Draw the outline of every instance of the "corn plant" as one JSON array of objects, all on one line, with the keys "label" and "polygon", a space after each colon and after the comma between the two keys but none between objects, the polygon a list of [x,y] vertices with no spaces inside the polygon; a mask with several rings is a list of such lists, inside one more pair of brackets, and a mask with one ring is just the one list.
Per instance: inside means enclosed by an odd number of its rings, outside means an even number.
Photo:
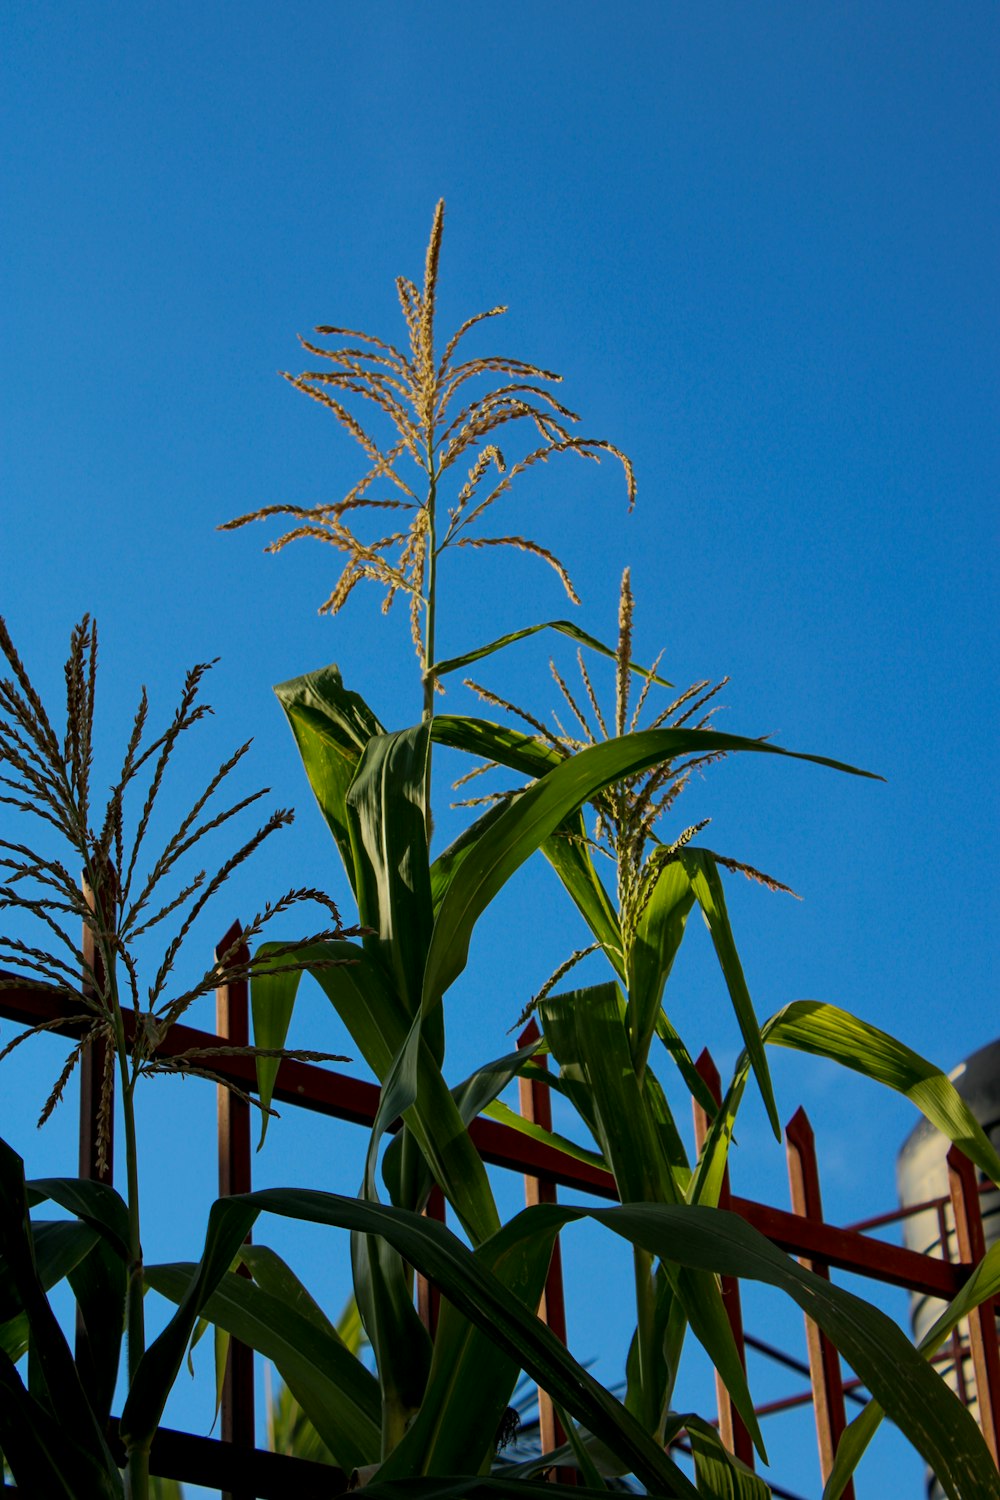
[{"label": "corn plant", "polygon": [[[615,652],[563,620],[532,626],[443,662],[434,656],[439,554],[506,488],[471,503],[493,456],[485,438],[502,417],[527,415],[496,391],[438,439],[432,419],[450,392],[447,373],[456,343],[479,319],[468,320],[437,360],[432,331],[442,220],[438,206],[421,294],[405,279],[398,284],[411,340],[411,358],[370,335],[351,335],[379,353],[371,363],[401,381],[412,418],[386,393],[384,373],[366,381],[357,349],[336,351],[332,376],[310,372],[292,381],[327,406],[365,447],[346,408],[325,393],[329,385],[376,402],[397,427],[393,445],[368,449],[373,467],[338,507],[269,507],[233,524],[283,512],[302,522],[272,546],[317,535],[349,553],[348,565],[324,608],[335,611],[364,576],[409,593],[425,697],[421,724],[389,731],[332,666],[276,688],[369,934],[364,943],[317,947],[312,958],[352,956],[353,965],[315,975],[383,1088],[359,1202],[371,1231],[354,1230],[355,1293],[375,1358],[380,1421],[363,1466],[371,1490],[422,1476],[482,1475],[520,1367],[533,1372],[564,1407],[576,1461],[599,1482],[587,1445],[600,1442],[604,1469],[630,1469],[659,1493],[689,1493],[689,1481],[662,1466],[664,1446],[682,1425],[692,1437],[699,1493],[764,1494],[765,1488],[730,1459],[706,1425],[671,1408],[680,1344],[689,1325],[708,1352],[763,1453],[748,1391],[714,1278],[722,1271],[771,1281],[800,1302],[817,1294],[797,1267],[715,1206],[736,1108],[752,1068],[776,1130],[777,1113],[765,1055],[766,1041],[818,1051],[913,1092],[936,1122],[961,1133],[978,1161],[995,1163],[991,1149],[942,1074],[885,1038],[880,1062],[865,1061],[876,1033],[829,1007],[787,1012],[760,1030],[726,913],[720,870],[735,870],[778,886],[750,866],[695,845],[700,824],[661,842],[655,830],[694,768],[733,753],[790,754],[770,743],[719,733],[709,725],[711,684],[698,684],[640,729],[647,694],[664,680],[631,660],[632,599],[626,576]],[[532,1321],[556,1229],[580,1217],[579,1210],[530,1210],[504,1226],[467,1126],[483,1108],[515,1123],[497,1097],[515,1074],[531,1072],[533,1046],[501,1058],[454,1088],[445,1081],[444,995],[466,965],[474,928],[506,881],[538,850],[544,851],[591,930],[593,944],[573,955],[536,999],[547,1045],[560,1067],[552,1082],[575,1103],[627,1206],[595,1217],[634,1243],[637,1318],[624,1405],[602,1391],[598,1410],[585,1404],[581,1369]],[[578,732],[554,732],[482,688],[491,705],[516,713],[531,731],[434,710],[433,690],[446,675],[539,630],[554,628],[616,661],[616,703],[605,717],[581,657],[586,711],[556,674]],[[694,905],[708,923],[747,1049],[723,1109],[716,1110],[662,1004],[664,987]],[[435,742],[529,775],[530,782],[494,799],[474,824],[433,860],[430,854],[429,762]],[[938,1389],[933,1376],[877,1311],[829,1288],[831,1337],[891,1400],[894,1362],[905,1358],[922,1390]],[[433,1183],[442,1189],[481,1269],[518,1296],[516,1334],[505,1344],[497,1304],[490,1316],[426,1250],[433,1239],[462,1259],[457,1240],[419,1216]],[[404,453],[422,468],[427,490],[394,504],[413,507],[411,530],[362,544],[340,519]],[[951,1408],[943,1391],[896,1415],[918,1446],[937,1443],[935,1463],[968,1452],[980,1483],[986,1470],[973,1424]],[[715,1121],[701,1158],[692,1168],[649,1060],[658,1038]],[[254,1035],[273,1051],[284,1043],[300,975],[277,981],[264,973],[253,984]],[[618,982],[558,996],[551,992],[575,960],[596,947],[607,955]],[[412,1267],[433,1278],[448,1301],[433,1345],[412,1307]],[[441,532],[434,513],[455,442],[479,454]],[[298,1201],[298,1213],[342,1224],[349,1211],[319,1197]],[[942,1446],[913,1417],[931,1407],[952,1433]],[[602,845],[616,867],[614,899],[598,875],[593,854]],[[378,1151],[389,1123],[404,1121],[384,1156],[381,1176],[391,1204],[379,1202]],[[258,1064],[262,1102],[268,1102],[278,1063]],[[501,367],[487,358],[463,365],[463,379]],[[296,1212],[288,1198],[254,1197],[275,1212]],[[312,1405],[335,1454],[327,1405]],[[571,445],[542,426],[549,454]],[[595,837],[584,826],[587,803],[598,811]],[[401,550],[395,574],[380,562],[395,546]],[[876,1369],[868,1356],[892,1347],[892,1358]],[[635,675],[644,683],[633,711],[628,696]],[[507,360],[505,374],[528,369]]]},{"label": "corn plant", "polygon": [[[261,965],[235,941],[208,970],[179,983],[175,976],[186,936],[228,877],[293,817],[279,808],[213,869],[191,870],[191,853],[266,795],[266,788],[220,806],[218,795],[250,747],[244,744],[212,774],[157,853],[146,852],[177,743],[211,710],[198,700],[206,664],[187,673],[178,707],[162,732],[151,733],[146,690],[141,694],[125,751],[105,804],[93,806],[98,639],[96,625],[85,617],[72,635],[66,667],[65,728],[59,733],[0,619],[0,646],[11,674],[0,682],[0,802],[43,837],[0,838],[0,909],[16,918],[17,930],[0,938],[5,985],[36,986],[63,998],[79,1035],[42,1109],[39,1126],[50,1117],[86,1050],[100,1060],[101,1083],[96,1145],[97,1172],[106,1174],[116,1079],[122,1108],[126,1174],[124,1197],[103,1181],[60,1180],[25,1186],[19,1159],[0,1142],[0,1256],[0,1388],[0,1447],[23,1487],[48,1494],[119,1494],[120,1480],[104,1436],[117,1378],[123,1328],[127,1337],[127,1381],[133,1386],[149,1363],[144,1316],[146,1268],[142,1246],[135,1096],[141,1079],[156,1075],[199,1076],[219,1082],[204,1051],[162,1055],[158,1047],[192,1004],[221,984],[251,977]],[[161,1371],[144,1412],[122,1429],[127,1455],[126,1492],[140,1500],[148,1493],[148,1449],[174,1373]],[[296,888],[261,909],[245,930],[252,943],[272,919],[304,902],[319,903],[326,919],[317,942],[345,937],[334,903],[317,890]],[[69,1275],[86,1333],[80,1365],[75,1363],[44,1298],[48,1284]],[[170,932],[150,983],[140,986],[140,949],[158,932]],[[48,1199],[80,1216],[76,1222],[29,1223],[27,1207]],[[274,944],[268,961],[278,974],[297,967],[296,944]],[[48,1021],[18,1034],[0,1053],[3,1059],[30,1036],[66,1024]],[[15,1365],[28,1352],[29,1382],[26,1388]]]}]

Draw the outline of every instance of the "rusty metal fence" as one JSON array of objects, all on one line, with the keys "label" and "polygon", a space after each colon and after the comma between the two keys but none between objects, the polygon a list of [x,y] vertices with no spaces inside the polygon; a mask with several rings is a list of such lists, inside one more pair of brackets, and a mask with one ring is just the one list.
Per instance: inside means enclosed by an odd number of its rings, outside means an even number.
[{"label": "rusty metal fence", "polygon": [[[719,1205],[736,1213],[776,1245],[824,1277],[836,1268],[885,1284],[945,1300],[953,1299],[985,1252],[977,1170],[955,1147],[948,1153],[950,1198],[917,1204],[842,1229],[824,1221],[815,1140],[806,1112],[799,1108],[785,1127],[791,1210],[782,1209],[732,1194],[727,1172]],[[253,1350],[232,1339],[222,1394],[219,1440],[161,1428],[152,1446],[152,1474],[220,1490],[232,1500],[320,1500],[346,1489],[348,1477],[330,1466],[256,1448]],[[723,1278],[724,1301],[742,1359],[749,1348],[808,1380],[806,1388],[755,1408],[759,1418],[811,1403],[814,1411],[821,1473],[825,1483],[846,1419],[846,1401],[859,1401],[858,1380],[844,1381],[838,1351],[815,1324],[805,1319],[808,1364],[743,1331],[739,1282]],[[522,1175],[527,1203],[554,1202],[559,1186],[615,1202],[618,1198],[612,1174],[482,1116],[469,1129],[484,1162]],[[986,1302],[936,1358],[953,1362],[960,1397],[978,1406],[977,1416],[994,1459],[1000,1468],[1000,1359],[993,1302]],[[203,1051],[216,1075],[246,1092],[257,1092],[254,1058],[218,1049],[246,1046],[249,1034],[249,989],[243,981],[226,984],[216,991],[216,1033],[176,1024],[157,1050],[163,1058]],[[379,1102],[379,1086],[318,1065],[284,1059],[273,1092],[274,1100],[351,1124],[372,1125]],[[218,1087],[218,1176],[220,1196],[252,1190],[250,1107],[226,1088]],[[948,1202],[953,1212],[959,1259],[937,1259],[872,1237],[871,1231],[933,1207],[943,1223]],[[0,999],[0,1018],[26,1025],[64,1021],[57,1029],[70,1036],[81,1029],[64,997],[4,973]],[[79,1175],[110,1182],[113,1176],[113,1142],[103,1172],[98,1170],[95,1147],[103,1060],[87,1048],[81,1063]],[[751,1468],[755,1461],[750,1437],[723,1384],[717,1379],[718,1426],[725,1445]],[[557,1240],[538,1315],[565,1342],[566,1321],[560,1248]],[[546,1128],[551,1128],[550,1088],[538,1078],[518,1084],[520,1114]],[[539,1425],[544,1450],[564,1440],[552,1401],[539,1391]],[[437,1291],[418,1278],[417,1297],[421,1316],[432,1331],[437,1317]],[[719,1075],[707,1050],[698,1061],[698,1070],[716,1099],[720,1098]],[[219,943],[215,954],[230,950],[242,931],[237,922]],[[694,1106],[695,1136],[699,1147],[707,1129],[706,1115]],[[444,1220],[444,1199],[436,1189],[426,1211]],[[521,1046],[539,1035],[533,1021],[519,1039]],[[776,1497],[798,1498],[770,1481]],[[949,1235],[940,1236],[947,1256]]]}]

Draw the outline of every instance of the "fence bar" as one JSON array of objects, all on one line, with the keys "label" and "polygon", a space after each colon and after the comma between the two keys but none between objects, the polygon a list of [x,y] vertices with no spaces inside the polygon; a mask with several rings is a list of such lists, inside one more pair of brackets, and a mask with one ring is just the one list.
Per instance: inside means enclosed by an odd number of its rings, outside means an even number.
[{"label": "fence bar", "polygon": [[[565,1346],[567,1342],[567,1332],[560,1242],[558,1236],[554,1243],[545,1286],[538,1310],[538,1316]],[[518,1083],[520,1115],[527,1121],[551,1132],[552,1120],[550,1092],[547,1084],[536,1078],[521,1078]],[[550,1396],[538,1387],[540,1440],[543,1454],[566,1443],[566,1435],[556,1413]],[[524,1177],[526,1206],[556,1203],[556,1184],[525,1172]],[[518,1038],[518,1048],[528,1046],[539,1039],[540,1031],[533,1018]],[[551,1477],[572,1483],[573,1470],[556,1470]],[[540,1068],[547,1069],[547,1059],[541,1056],[534,1059]]]},{"label": "fence bar", "polygon": [[[418,1272],[416,1282],[418,1312],[432,1339],[436,1333],[440,1310],[440,1293],[439,1288]],[[423,1215],[444,1224],[446,1218],[446,1200],[440,1187],[434,1183]]]},{"label": "fence bar", "polygon": [[[349,1477],[340,1469],[331,1465],[259,1449],[248,1450],[231,1443],[160,1427],[153,1439],[150,1456],[151,1475],[186,1482],[212,1489],[220,1489],[225,1485],[235,1485],[255,1500],[327,1500],[346,1491]],[[119,1463],[124,1462],[124,1449],[119,1440],[117,1419],[112,1418],[108,1434],[113,1453]]]},{"label": "fence bar", "polygon": [[[807,1220],[791,1212],[733,1194],[731,1208],[780,1249],[890,1285],[950,1301],[959,1292],[971,1268],[949,1263],[853,1231]],[[610,1201],[619,1200],[612,1173],[568,1156],[556,1148],[531,1139],[498,1122],[480,1116],[470,1124],[470,1135],[485,1163],[532,1175]],[[273,1092],[273,1100],[357,1124],[373,1124],[381,1094],[377,1085],[325,1067],[285,1059]],[[177,1023],[156,1050],[163,1058],[203,1048],[214,1073],[250,1092],[257,1092],[256,1073],[252,1057],[210,1055],[224,1041],[215,1034]],[[30,1025],[65,1017],[64,1034],[79,1034],[80,1021],[57,990],[50,995],[33,987],[19,987],[15,976],[0,970],[5,986],[0,991],[0,1017]],[[127,1041],[132,1035],[131,1012],[124,1015]]]},{"label": "fence bar", "polygon": [[[217,1090],[218,1171],[220,1197],[251,1192],[250,1106],[221,1084]],[[255,1406],[253,1350],[231,1338],[222,1390],[220,1414],[221,1438],[245,1453],[255,1448]],[[231,1046],[249,1046],[249,1013],[247,980],[230,980],[216,988],[216,1025],[218,1037],[227,1039]],[[216,961],[239,967],[249,963],[249,951],[242,939],[242,926],[236,921],[215,949]],[[253,1492],[241,1485],[226,1493],[227,1500],[250,1500]]]},{"label": "fence bar", "polygon": [[[970,1404],[961,1329],[960,1323],[952,1331],[950,1342],[957,1393],[964,1406]],[[948,1261],[953,1260],[951,1245],[951,1233],[946,1210],[946,1200],[936,1200],[936,1213],[942,1258]]]},{"label": "fence bar", "polygon": [[[825,1484],[832,1469],[838,1443],[846,1425],[843,1383],[839,1355],[834,1345],[811,1319],[806,1318],[805,1323],[822,1480]],[[804,1110],[800,1107],[789,1121],[785,1131],[789,1178],[793,1211],[807,1219],[822,1222],[822,1205],[813,1131]],[[802,1264],[825,1279],[829,1280],[829,1270],[824,1266],[803,1258]],[[854,1500],[854,1487],[851,1479],[843,1490],[843,1500]]]},{"label": "fence bar", "polygon": [[[720,1436],[726,1448],[750,1468],[754,1468],[754,1450],[752,1438],[733,1402],[725,1383],[716,1370],[715,1377]],[[739,1283],[735,1277],[723,1276],[720,1281],[723,1302],[733,1334],[741,1364],[746,1370],[746,1360]],[[709,1051],[705,1047],[696,1063],[696,1069],[717,1105],[721,1103],[721,1082],[719,1074]],[[692,1099],[696,1147],[701,1152],[709,1130],[708,1116],[696,1099]],[[727,1210],[731,1208],[728,1165],[724,1171],[718,1207]]]},{"label": "fence bar", "polygon": [[[994,1301],[989,1298],[969,1315],[969,1340],[978,1404],[979,1422],[995,1463],[1000,1467],[1000,1370]],[[978,1264],[986,1252],[976,1169],[972,1163],[955,1145],[948,1152],[949,1185],[955,1222],[958,1251],[962,1259]]]}]

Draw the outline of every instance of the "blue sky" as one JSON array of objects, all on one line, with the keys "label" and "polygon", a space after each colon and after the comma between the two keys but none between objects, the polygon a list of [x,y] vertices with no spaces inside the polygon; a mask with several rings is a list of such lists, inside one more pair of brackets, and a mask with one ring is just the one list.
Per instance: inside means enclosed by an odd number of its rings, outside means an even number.
[{"label": "blue sky", "polygon": [[[583,596],[578,623],[611,638],[621,569],[632,564],[640,660],[665,647],[663,669],[674,682],[731,674],[721,726],[879,770],[885,786],[774,762],[715,767],[681,817],[712,815],[711,846],[770,869],[803,895],[801,904],[732,882],[730,908],[760,1014],[802,996],[833,1000],[884,1026],[947,1067],[997,1034],[987,983],[995,931],[996,719],[992,544],[997,483],[998,13],[992,4],[717,5],[546,3],[102,5],[14,4],[5,7],[0,117],[5,159],[0,480],[5,504],[0,606],[37,677],[56,692],[68,629],[89,608],[102,626],[107,746],[122,738],[140,681],[166,716],[187,663],[219,655],[210,694],[218,715],[187,752],[192,775],[253,734],[253,774],[301,812],[296,826],[223,901],[205,944],[270,894],[307,881],[346,894],[269,686],[334,659],[389,724],[415,721],[420,699],[403,610],[383,621],[374,590],[332,621],[315,613],[332,584],[332,554],[303,544],[269,559],[264,528],[220,536],[217,523],[266,503],[339,497],[360,472],[348,439],[274,374],[303,366],[294,335],[327,321],[399,336],[393,277],[420,274],[434,201],[447,198],[440,326],[502,301],[512,310],[478,342],[562,371],[566,401],[634,458],[640,491],[632,517],[613,465],[548,464],[512,501],[504,525],[533,534],[565,559]],[[581,935],[542,868],[515,881],[450,1001],[449,1037],[455,1075],[497,1051],[523,1002]],[[905,1103],[814,1062],[775,1058],[782,1117],[804,1102],[818,1132],[829,1215],[845,1222],[892,1203],[894,1152],[915,1119]],[[447,655],[571,608],[541,562],[465,555],[442,577],[441,651]],[[184,1192],[190,1213],[150,1214],[154,1256],[192,1256],[213,1182],[197,1136],[210,1127],[212,1101],[168,1084],[147,1107],[165,1197]],[[71,1168],[72,1105],[40,1138],[30,1128],[59,1051],[42,1042],[4,1073],[3,1130],[39,1172]],[[730,1065],[738,1042],[704,933],[694,932],[671,984],[675,1017],[689,1042]],[[345,1149],[320,1127],[284,1119],[259,1162],[262,1182],[326,1172]],[[783,1155],[749,1109],[734,1167],[737,1188],[785,1202]],[[524,646],[481,676],[542,714],[551,706],[546,646]],[[576,1342],[610,1376],[625,1351],[615,1309],[587,1309]],[[812,1489],[816,1462],[805,1428],[789,1433],[774,1475]],[[336,1049],[339,1034],[316,999],[297,1039]],[[888,1441],[867,1482],[906,1463]],[[603,1251],[582,1252],[579,1297]],[[177,1173],[188,1152],[195,1186]]]}]

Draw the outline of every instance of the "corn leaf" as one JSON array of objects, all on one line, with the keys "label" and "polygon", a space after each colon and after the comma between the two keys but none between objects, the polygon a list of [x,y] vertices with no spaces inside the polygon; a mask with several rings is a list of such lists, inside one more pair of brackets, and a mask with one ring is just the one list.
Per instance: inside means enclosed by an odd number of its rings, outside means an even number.
[{"label": "corn leaf", "polygon": [[355,871],[346,815],[346,795],[366,743],[385,730],[360,696],[345,689],[338,668],[333,665],[274,686],[274,691],[289,720],[312,790],[337,844],[351,885],[355,888]]},{"label": "corn leaf", "polygon": [[71,1268],[67,1276],[79,1309],[76,1360],[82,1383],[100,1425],[105,1428],[110,1417],[118,1376],[125,1323],[127,1268],[125,1262],[106,1239],[98,1239],[91,1251]]},{"label": "corn leaf", "polygon": [[463,862],[461,881],[452,881],[443,897],[435,921],[423,977],[422,1008],[429,1014],[465,967],[474,924],[496,894],[523,863],[570,816],[607,784],[683,754],[743,751],[788,756],[865,776],[871,775],[826,758],[786,751],[775,745],[706,730],[662,729],[644,731],[590,747],[560,764],[528,788],[485,831]]},{"label": "corn leaf", "polygon": [[[633,1068],[626,1028],[626,1004],[614,982],[551,997],[539,1007],[545,1034],[563,1077],[576,1077],[590,1095],[599,1141],[614,1173],[622,1202],[679,1203],[687,1183],[687,1170],[682,1147],[666,1101],[653,1075],[647,1071],[642,1088]],[[763,1444],[743,1370],[715,1277],[695,1271],[675,1268],[668,1261],[664,1267],[694,1331],[721,1376],[763,1456]],[[661,1359],[662,1337],[648,1344]],[[657,1386],[665,1389],[667,1375],[660,1371]]]},{"label": "corn leaf", "polygon": [[[345,1470],[378,1461],[380,1449],[380,1399],[377,1380],[344,1346],[339,1338],[319,1326],[313,1317],[302,1313],[299,1297],[279,1295],[228,1270],[204,1305],[203,1315],[229,1334],[270,1359],[337,1462]],[[152,1288],[175,1303],[181,1302],[197,1268],[189,1263],[147,1267],[147,1280]]]},{"label": "corn leaf", "polygon": [[771,1490],[763,1480],[727,1451],[721,1440],[718,1430],[694,1413],[675,1418],[674,1427],[686,1430],[693,1455],[699,1492],[710,1500],[770,1500]]},{"label": "corn leaf", "polygon": [[29,1180],[25,1185],[28,1207],[34,1207],[45,1201],[50,1200],[100,1232],[124,1259],[128,1259],[128,1212],[125,1202],[112,1186],[103,1183],[77,1178],[49,1178]]},{"label": "corn leaf", "polygon": [[102,1497],[120,1496],[120,1480],[104,1436],[81,1383],[71,1351],[48,1302],[38,1271],[22,1161],[6,1142],[0,1141],[0,1253],[14,1294],[28,1322],[35,1374],[43,1385],[50,1409],[60,1413],[56,1424],[33,1392],[26,1391],[8,1354],[0,1351],[0,1448],[6,1455],[21,1486],[43,1493],[91,1494]]},{"label": "corn leaf", "polygon": [[766,1042],[831,1059],[905,1095],[937,1129],[955,1144],[994,1182],[1000,1181],[1000,1158],[967,1104],[941,1070],[892,1036],[829,1003],[806,1000],[794,1002],[775,1015],[762,1029]]},{"label": "corn leaf", "polygon": [[682,1264],[697,1264],[716,1273],[760,1281],[783,1290],[824,1330],[879,1403],[933,1469],[951,1500],[973,1500],[999,1494],[997,1474],[984,1440],[972,1416],[911,1345],[899,1328],[878,1309],[800,1266],[733,1213],[699,1207],[666,1207],[632,1204],[617,1209],[592,1211],[591,1216],[628,1240]]},{"label": "corn leaf", "polygon": [[776,1139],[781,1140],[781,1129],[763,1042],[730,925],[722,883],[713,856],[706,850],[685,848],[678,855],[712,938],[751,1063]]},{"label": "corn leaf", "polygon": [[[31,1226],[36,1272],[42,1288],[46,1291],[63,1279],[88,1255],[101,1238],[95,1229],[76,1221],[33,1221]],[[23,1303],[14,1270],[4,1256],[0,1261],[0,1319],[5,1321],[23,1311]]]},{"label": "corn leaf", "polygon": [[[463,668],[518,641],[546,630],[552,630],[560,633],[612,660],[617,659],[617,653],[597,639],[567,620],[555,620],[539,623],[510,633],[486,645],[457,657],[433,664],[433,673],[439,677]],[[630,670],[664,687],[672,687],[671,683],[636,663],[629,662]]]},{"label": "corn leaf", "polygon": [[684,934],[687,919],[696,897],[684,867],[675,860],[658,871],[652,890],[640,916],[630,945],[628,971],[626,976],[629,1001],[629,1032],[634,1066],[644,1067],[661,1012],[661,998]]},{"label": "corn leaf", "polygon": [[374,932],[364,939],[366,949],[378,957],[411,1019],[420,1003],[420,985],[433,919],[423,801],[429,742],[428,726],[424,726],[372,738],[365,747],[345,802],[357,876],[357,896],[360,921]]},{"label": "corn leaf", "polygon": [[[918,1344],[919,1352],[929,1359],[942,1345],[956,1326],[984,1301],[1000,1293],[1000,1246],[993,1244],[973,1274]],[[870,1400],[859,1415],[846,1428],[838,1445],[835,1461],[823,1492],[822,1500],[838,1500],[884,1418],[885,1412],[876,1400]]]},{"label": "corn leaf", "polygon": [[166,1401],[180,1368],[195,1325],[207,1302],[230,1267],[257,1217],[257,1212],[244,1198],[234,1197],[217,1201],[210,1210],[202,1258],[185,1291],[177,1311],[154,1341],[147,1348],[139,1361],[121,1415],[119,1431],[126,1447],[150,1442],[160,1421]]},{"label": "corn leaf", "polygon": [[606,1171],[610,1170],[606,1160],[600,1153],[587,1148],[560,1133],[548,1130],[526,1119],[502,1101],[497,1101],[483,1109],[483,1113],[488,1117],[542,1144],[549,1146],[565,1155],[583,1163]]},{"label": "corn leaf", "polygon": [[[407,1434],[379,1472],[386,1478],[479,1471],[494,1452],[495,1436],[520,1372],[520,1360],[498,1349],[488,1334],[450,1303],[443,1300],[434,1346],[434,1353],[423,1402]],[[536,1310],[544,1285],[556,1232],[539,1234],[516,1218],[475,1251],[475,1259],[532,1314]]]}]

